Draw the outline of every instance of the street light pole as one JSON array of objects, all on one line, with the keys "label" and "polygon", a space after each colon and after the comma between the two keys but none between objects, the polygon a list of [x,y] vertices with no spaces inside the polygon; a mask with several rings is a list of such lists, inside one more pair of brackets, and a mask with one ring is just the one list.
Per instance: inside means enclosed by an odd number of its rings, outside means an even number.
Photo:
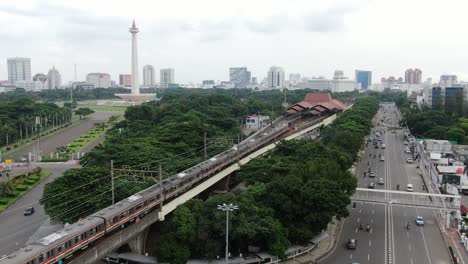
[{"label": "street light pole", "polygon": [[228,236],[229,228],[229,212],[231,211],[238,210],[238,206],[237,205],[233,205],[232,203],[228,205],[224,203],[222,204],[224,205],[217,205],[217,209],[220,210],[225,211],[226,213],[226,239],[225,258],[225,263],[228,264],[228,257],[229,253],[228,250],[228,242],[229,234]]}]

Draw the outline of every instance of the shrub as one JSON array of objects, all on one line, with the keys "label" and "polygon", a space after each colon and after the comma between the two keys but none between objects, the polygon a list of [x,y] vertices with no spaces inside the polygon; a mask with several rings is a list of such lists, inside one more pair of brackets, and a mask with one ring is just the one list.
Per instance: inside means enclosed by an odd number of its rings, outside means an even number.
[{"label": "shrub", "polygon": [[68,158],[44,158],[40,161],[45,162],[63,162],[68,161]]},{"label": "shrub", "polygon": [[14,198],[20,193],[16,192],[13,192],[6,195],[8,196],[6,197],[10,198]]},{"label": "shrub", "polygon": [[11,150],[11,147],[7,146],[6,149],[7,151]]},{"label": "shrub", "polygon": [[6,198],[0,198],[0,205],[4,205],[8,204],[9,200]]},{"label": "shrub", "polygon": [[24,178],[17,178],[15,181],[15,183],[21,185],[22,183],[23,185],[25,181]]},{"label": "shrub", "polygon": [[15,187],[17,191],[24,191],[28,189],[28,186],[27,186],[23,184],[17,184]]},{"label": "shrub", "polygon": [[19,145],[18,144],[14,144],[13,148],[14,146],[14,148],[18,148]]},{"label": "shrub", "polygon": [[37,180],[27,179],[26,181],[25,179],[25,184],[29,185],[33,185]]},{"label": "shrub", "polygon": [[35,175],[31,175],[28,179],[29,180],[38,181],[40,178],[40,176],[33,174]]}]

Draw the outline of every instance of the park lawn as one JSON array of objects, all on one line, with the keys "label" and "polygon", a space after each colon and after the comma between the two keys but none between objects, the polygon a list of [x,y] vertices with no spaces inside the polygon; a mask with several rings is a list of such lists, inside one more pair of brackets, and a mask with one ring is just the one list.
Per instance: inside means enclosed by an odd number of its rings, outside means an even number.
[{"label": "park lawn", "polygon": [[15,189],[12,194],[7,197],[0,198],[0,213],[2,212],[10,206],[36,186],[43,180],[50,176],[50,172],[46,171],[41,171],[38,175],[31,172],[27,178],[25,174],[18,175],[8,180],[14,183]]},{"label": "park lawn", "polygon": [[127,108],[126,106],[108,106],[90,105],[85,105],[82,107],[87,107],[95,111],[112,111],[125,112]]}]

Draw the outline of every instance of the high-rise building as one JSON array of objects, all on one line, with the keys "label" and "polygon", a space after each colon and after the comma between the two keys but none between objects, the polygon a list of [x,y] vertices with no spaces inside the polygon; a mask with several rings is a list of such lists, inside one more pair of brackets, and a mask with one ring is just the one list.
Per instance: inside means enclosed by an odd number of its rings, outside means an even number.
[{"label": "high-rise building", "polygon": [[105,73],[89,73],[86,78],[86,82],[94,85],[95,88],[107,88],[111,87],[111,78],[109,74]]},{"label": "high-rise building", "polygon": [[251,72],[246,69],[248,68],[244,67],[232,67],[229,69],[230,77],[230,82],[235,85],[233,86],[236,88],[244,88],[248,86],[251,82]]},{"label": "high-rise building", "polygon": [[8,58],[7,60],[8,72],[8,81],[13,84],[17,81],[31,81],[31,62],[30,58],[21,58],[15,57],[17,58]]},{"label": "high-rise building", "polygon": [[143,85],[147,87],[154,86],[155,84],[155,70],[153,66],[151,65],[145,65],[143,68]]},{"label": "high-rise building", "polygon": [[343,71],[341,70],[335,70],[333,80],[330,81],[330,90],[333,92],[341,92],[352,91],[356,90],[358,85],[355,80],[351,80],[346,77],[345,76]]},{"label": "high-rise building", "polygon": [[410,84],[420,84],[422,79],[422,72],[420,69],[416,68],[414,70],[412,69],[407,69],[405,72],[405,83]]},{"label": "high-rise building", "polygon": [[125,87],[131,87],[132,85],[132,75],[130,74],[120,74],[119,77],[119,85]]},{"label": "high-rise building", "polygon": [[397,78],[393,76],[389,76],[391,77],[385,78],[386,77],[381,78],[381,84],[383,88],[384,89],[388,88],[390,89],[392,88],[401,86],[402,83],[403,85],[403,78],[401,77]]},{"label": "high-rise building", "polygon": [[360,84],[361,88],[362,89],[367,90],[368,88],[372,83],[372,73],[371,71],[359,70],[355,70],[355,79],[358,84]]},{"label": "high-rise building", "polygon": [[283,88],[284,86],[284,81],[285,73],[283,69],[283,68],[276,66],[271,66],[267,74],[267,89],[278,88]]},{"label": "high-rise building", "polygon": [[161,69],[160,72],[160,84],[162,88],[168,88],[168,87],[170,83],[174,83],[174,69],[172,68],[168,68],[166,69]]},{"label": "high-rise building", "polygon": [[213,88],[215,84],[215,81],[213,80],[203,80],[202,83],[202,88],[209,89],[209,88]]},{"label": "high-rise building", "polygon": [[299,84],[301,80],[301,75],[298,73],[291,73],[289,76],[289,85],[294,86]]},{"label": "high-rise building", "polygon": [[440,80],[440,82],[439,82],[441,86],[451,86],[458,83],[457,76],[455,75],[441,75]]},{"label": "high-rise building", "polygon": [[344,74],[345,73],[341,70],[336,70],[334,71],[334,75],[333,79],[336,80],[345,79]]},{"label": "high-rise building", "polygon": [[256,85],[258,84],[258,80],[257,77],[252,77],[251,80],[251,84]]},{"label": "high-rise building", "polygon": [[59,89],[61,86],[61,76],[57,69],[54,67],[48,71],[48,89]]}]

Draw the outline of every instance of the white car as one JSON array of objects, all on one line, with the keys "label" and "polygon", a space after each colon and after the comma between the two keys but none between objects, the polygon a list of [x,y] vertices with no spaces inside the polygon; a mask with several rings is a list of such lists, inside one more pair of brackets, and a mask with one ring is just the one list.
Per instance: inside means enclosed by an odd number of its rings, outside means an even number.
[{"label": "white car", "polygon": [[411,184],[407,184],[406,191],[409,192],[413,192],[413,185]]},{"label": "white car", "polygon": [[408,158],[407,161],[407,163],[413,163],[413,159],[412,158]]},{"label": "white car", "polygon": [[424,220],[422,216],[417,216],[415,220],[416,224],[416,225],[420,226],[424,226],[425,222],[424,224]]}]

